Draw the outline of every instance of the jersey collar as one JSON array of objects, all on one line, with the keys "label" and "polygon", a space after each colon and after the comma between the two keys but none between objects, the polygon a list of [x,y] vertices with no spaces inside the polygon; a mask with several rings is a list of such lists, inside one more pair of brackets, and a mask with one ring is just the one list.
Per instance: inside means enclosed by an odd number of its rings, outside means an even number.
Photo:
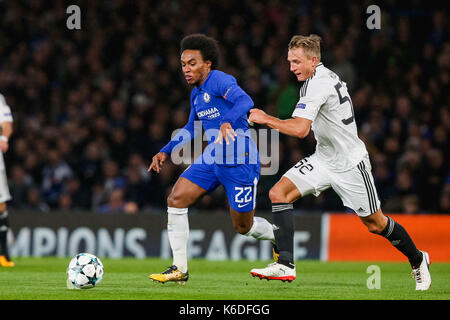
[{"label": "jersey collar", "polygon": [[312,76],[309,78],[313,78],[316,74],[317,68],[324,65],[323,64],[322,62],[319,62],[314,71]]},{"label": "jersey collar", "polygon": [[206,85],[208,81],[211,76],[211,75],[214,70],[211,70],[208,75],[204,82],[203,82],[201,86],[197,87],[197,90],[200,91],[205,90],[206,86]]}]

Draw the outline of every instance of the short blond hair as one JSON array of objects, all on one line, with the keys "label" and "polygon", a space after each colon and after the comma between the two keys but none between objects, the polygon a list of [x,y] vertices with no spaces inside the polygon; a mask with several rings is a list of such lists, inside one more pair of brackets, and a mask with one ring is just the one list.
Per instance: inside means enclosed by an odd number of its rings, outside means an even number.
[{"label": "short blond hair", "polygon": [[321,37],[317,35],[313,34],[311,34],[308,36],[296,35],[292,37],[289,43],[288,48],[289,50],[299,48],[303,48],[303,49],[305,53],[309,58],[312,56],[317,56],[319,61],[320,61],[321,57],[321,53],[320,48]]}]

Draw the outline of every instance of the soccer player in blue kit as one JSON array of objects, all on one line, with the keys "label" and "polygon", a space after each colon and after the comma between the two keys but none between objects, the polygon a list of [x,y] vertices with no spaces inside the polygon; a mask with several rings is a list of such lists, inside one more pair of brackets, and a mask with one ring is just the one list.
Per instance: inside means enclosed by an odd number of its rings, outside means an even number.
[{"label": "soccer player in blue kit", "polygon": [[[181,63],[183,73],[188,84],[193,87],[190,94],[191,109],[189,119],[183,130],[179,133],[153,157],[148,171],[154,170],[159,173],[162,166],[175,147],[194,138],[196,131],[195,122],[200,120],[208,140],[208,145],[201,156],[183,172],[175,184],[167,200],[168,206],[168,219],[167,228],[169,241],[173,256],[173,265],[163,272],[149,275],[149,279],[163,283],[170,281],[183,283],[188,280],[187,251],[187,244],[189,233],[188,208],[204,195],[213,191],[221,184],[224,188],[228,198],[233,226],[241,234],[263,240],[274,240],[273,225],[261,217],[254,217],[256,198],[256,188],[260,173],[260,163],[256,145],[250,135],[247,114],[254,104],[248,94],[240,88],[234,77],[216,69],[218,65],[219,51],[216,40],[201,34],[195,34],[184,37],[181,43]],[[184,139],[187,132],[189,137]]]}]

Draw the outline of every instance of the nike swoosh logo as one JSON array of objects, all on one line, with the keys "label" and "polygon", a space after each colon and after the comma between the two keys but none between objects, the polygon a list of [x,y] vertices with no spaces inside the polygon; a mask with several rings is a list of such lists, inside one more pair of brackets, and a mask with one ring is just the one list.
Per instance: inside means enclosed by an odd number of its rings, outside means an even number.
[{"label": "nike swoosh logo", "polygon": [[250,203],[242,204],[244,205],[238,204],[238,208],[241,208],[251,203],[249,202]]}]

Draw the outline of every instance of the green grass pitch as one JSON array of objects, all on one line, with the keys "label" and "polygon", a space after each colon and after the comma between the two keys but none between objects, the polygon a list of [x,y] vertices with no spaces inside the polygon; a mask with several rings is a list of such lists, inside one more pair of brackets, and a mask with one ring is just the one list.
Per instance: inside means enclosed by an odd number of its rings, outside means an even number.
[{"label": "green grass pitch", "polygon": [[[0,300],[376,300],[450,300],[450,263],[435,263],[431,265],[432,283],[430,290],[416,293],[414,280],[410,276],[409,263],[352,262],[297,261],[297,278],[294,282],[267,281],[251,277],[249,270],[254,267],[263,267],[269,262],[253,261],[208,261],[201,259],[190,259],[189,264],[190,279],[185,286],[174,283],[159,284],[148,279],[149,274],[163,271],[172,261],[155,258],[143,259],[124,258],[120,259],[102,259],[105,267],[105,274],[101,283],[93,289],[81,290],[70,290],[66,288],[66,268],[71,258],[57,258],[53,257],[37,258],[15,258],[16,268],[0,268]],[[380,289],[367,289],[367,279],[372,275],[366,271],[370,265],[377,265],[380,269]]]}]

